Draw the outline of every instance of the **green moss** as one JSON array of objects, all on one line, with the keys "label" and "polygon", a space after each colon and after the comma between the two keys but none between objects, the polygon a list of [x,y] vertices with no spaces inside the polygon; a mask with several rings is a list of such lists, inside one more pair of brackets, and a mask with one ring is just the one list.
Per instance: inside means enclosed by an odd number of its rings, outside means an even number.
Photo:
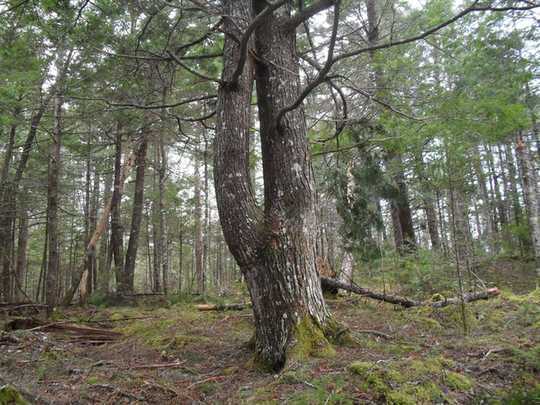
[{"label": "green moss", "polygon": [[450,388],[455,390],[466,391],[472,388],[473,385],[470,379],[464,375],[454,372],[450,371],[446,373],[445,380],[446,385]]},{"label": "green moss", "polygon": [[387,404],[392,405],[415,405],[418,403],[414,396],[408,394],[400,391],[392,391],[386,395]]},{"label": "green moss", "polygon": [[99,377],[95,376],[90,376],[86,379],[86,383],[90,385],[100,384],[100,380]]},{"label": "green moss", "polygon": [[353,373],[363,377],[367,376],[370,372],[371,371],[377,368],[377,366],[375,363],[359,361],[358,361],[351,363],[348,367],[349,371]]},{"label": "green moss", "polygon": [[[442,356],[432,356],[424,359],[411,360],[404,360],[379,364],[371,362],[357,361],[350,364],[348,370],[362,378],[362,389],[370,392],[378,399],[385,399],[388,404],[427,404],[443,402],[447,399],[441,387],[443,383],[444,369],[454,365],[453,361]],[[471,387],[461,378],[459,388],[452,386],[452,388],[466,390]]]},{"label": "green moss", "polygon": [[109,319],[112,321],[118,321],[123,319],[126,317],[123,314],[116,312],[109,316]]},{"label": "green moss", "polygon": [[0,387],[0,405],[30,405],[22,396],[17,389],[9,385],[5,385]]},{"label": "green moss", "polygon": [[306,380],[308,378],[307,377],[303,371],[299,370],[290,370],[283,372],[279,377],[278,382],[281,384],[292,385],[299,384]]},{"label": "green moss", "polygon": [[295,327],[295,341],[290,352],[290,357],[297,359],[305,359],[311,356],[325,358],[331,357],[335,355],[335,350],[326,337],[322,328],[318,325],[309,316],[305,316]]}]

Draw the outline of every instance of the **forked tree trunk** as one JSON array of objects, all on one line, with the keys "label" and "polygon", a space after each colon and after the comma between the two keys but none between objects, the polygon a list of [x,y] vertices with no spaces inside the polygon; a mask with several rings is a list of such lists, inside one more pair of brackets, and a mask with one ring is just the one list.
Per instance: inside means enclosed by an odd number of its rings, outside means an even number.
[{"label": "forked tree trunk", "polygon": [[[298,108],[286,114],[278,125],[277,118],[278,111],[294,102],[300,91],[298,62],[295,46],[295,30],[284,26],[290,15],[289,4],[263,18],[255,33],[257,90],[261,135],[264,183],[264,212],[259,210],[250,187],[248,156],[253,59],[250,54],[237,83],[229,83],[239,59],[239,46],[229,35],[225,35],[223,83],[218,92],[218,110],[215,162],[215,184],[219,213],[226,241],[245,277],[253,304],[256,359],[263,365],[273,370],[282,368],[300,336],[309,336],[302,346],[307,347],[307,351],[323,350],[322,344],[329,344],[323,332],[331,324],[331,317],[323,299],[315,258],[315,190],[310,162],[303,109]],[[240,37],[251,18],[251,5],[249,0],[226,0],[224,31]],[[253,0],[255,12],[260,13],[268,4],[265,0]]]}]

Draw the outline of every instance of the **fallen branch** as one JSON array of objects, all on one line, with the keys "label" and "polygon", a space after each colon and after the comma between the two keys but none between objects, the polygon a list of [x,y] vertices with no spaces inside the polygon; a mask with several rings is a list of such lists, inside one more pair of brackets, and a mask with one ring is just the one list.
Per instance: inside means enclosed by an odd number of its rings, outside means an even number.
[{"label": "fallen branch", "polygon": [[422,302],[413,300],[408,298],[395,295],[390,295],[383,293],[375,292],[359,286],[342,282],[338,280],[324,277],[321,277],[321,283],[324,288],[334,288],[346,290],[357,294],[377,300],[400,305],[407,308],[415,306],[419,306],[423,305]]},{"label": "fallen branch", "polygon": [[238,303],[236,304],[204,304],[196,305],[196,309],[200,311],[217,311],[238,310],[242,310],[251,307],[251,304],[246,304]]},{"label": "fallen branch", "polygon": [[176,361],[178,362],[168,363],[152,364],[142,365],[138,365],[130,366],[129,369],[151,369],[172,368],[176,368],[181,367],[186,363],[182,362],[180,362]]},{"label": "fallen branch", "polygon": [[475,293],[467,293],[463,295],[463,298],[459,297],[455,297],[433,302],[434,301],[419,301],[410,299],[405,297],[377,292],[352,284],[345,283],[337,280],[324,277],[321,277],[321,283],[324,287],[341,289],[355,293],[369,298],[402,306],[406,308],[422,306],[431,306],[435,308],[441,308],[446,306],[460,303],[463,299],[464,303],[480,300],[488,299],[496,296],[500,294],[500,290],[497,288],[491,288],[487,290]]}]

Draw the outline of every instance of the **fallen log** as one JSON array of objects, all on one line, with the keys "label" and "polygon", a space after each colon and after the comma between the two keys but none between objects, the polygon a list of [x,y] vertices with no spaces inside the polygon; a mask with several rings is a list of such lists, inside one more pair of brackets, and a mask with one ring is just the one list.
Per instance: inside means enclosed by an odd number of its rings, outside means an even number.
[{"label": "fallen log", "polygon": [[[500,294],[500,290],[495,287],[486,290],[474,293],[467,293],[463,295],[463,300],[465,303],[473,301],[482,300],[486,300],[490,298],[494,297]],[[426,305],[430,304],[433,308],[439,308],[454,304],[458,304],[462,301],[460,297],[455,297],[442,300],[426,303]]]},{"label": "fallen log", "polygon": [[351,283],[346,283],[333,279],[321,277],[321,284],[329,288],[334,288],[341,289],[352,292],[365,297],[402,306],[406,308],[422,306],[431,306],[435,308],[441,308],[449,305],[458,304],[463,300],[464,303],[480,300],[488,299],[496,296],[500,294],[500,290],[497,288],[491,288],[480,292],[463,294],[463,298],[459,297],[448,298],[438,301],[419,301],[395,295],[377,292],[361,287]]},{"label": "fallen log", "polygon": [[247,304],[238,303],[234,304],[204,304],[196,305],[196,309],[200,311],[217,311],[238,310],[243,310],[243,309],[251,307],[251,304]]},{"label": "fallen log", "polygon": [[[459,297],[446,298],[438,301],[419,301],[397,295],[383,293],[370,290],[351,283],[346,283],[332,278],[321,277],[321,284],[323,288],[330,289],[340,289],[352,292],[362,296],[397,305],[407,308],[423,306],[430,306],[434,308],[441,308],[450,305],[459,304],[463,300]],[[215,311],[242,310],[251,306],[251,304],[239,304],[200,304],[195,307],[200,311]],[[500,294],[499,288],[491,288],[486,290],[474,293],[467,293],[462,296],[465,303],[480,300],[488,299],[496,296]]]},{"label": "fallen log", "polygon": [[423,305],[422,302],[403,297],[396,295],[391,295],[379,292],[375,292],[351,283],[347,283],[334,279],[323,277],[321,277],[321,285],[325,288],[329,288],[342,289],[348,291],[377,300],[399,305],[408,308],[410,307]]}]

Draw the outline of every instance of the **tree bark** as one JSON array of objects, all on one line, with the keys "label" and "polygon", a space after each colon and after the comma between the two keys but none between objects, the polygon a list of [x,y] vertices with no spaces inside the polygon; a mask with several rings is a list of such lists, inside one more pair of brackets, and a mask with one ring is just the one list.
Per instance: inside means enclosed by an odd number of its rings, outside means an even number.
[{"label": "tree bark", "polygon": [[48,260],[46,278],[46,303],[51,309],[55,306],[57,302],[60,265],[59,228],[58,217],[59,195],[59,186],[61,155],[62,127],[62,120],[63,96],[59,90],[55,96],[54,109],[54,127],[52,133],[52,137],[49,154],[48,177],[47,202],[48,247]]},{"label": "tree bark", "polygon": [[123,285],[124,256],[123,251],[123,227],[121,219],[121,202],[123,186],[122,171],[122,136],[119,124],[118,125],[115,144],[114,189],[113,190],[111,212],[111,245],[114,261],[114,268],[117,285],[116,293],[119,294],[130,293],[122,291]]},{"label": "tree bark", "polygon": [[[261,135],[264,187],[264,213],[258,209],[251,189],[246,148],[249,142],[250,110],[253,59],[250,53],[237,82],[230,82],[240,57],[238,44],[229,36],[225,37],[223,83],[218,92],[218,110],[215,162],[215,183],[218,207],[225,238],[229,247],[244,275],[253,305],[255,328],[255,348],[257,362],[273,370],[281,369],[297,343],[300,331],[310,330],[310,341],[302,343],[309,345],[309,354],[328,342],[324,334],[332,320],[323,299],[316,266],[315,247],[316,230],[314,181],[310,163],[303,107],[287,112],[278,123],[279,111],[295,102],[300,93],[299,68],[295,45],[296,32],[286,26],[292,7],[288,4],[262,18],[255,32],[257,95]],[[250,2],[246,0],[233,1],[226,0],[224,30],[239,37],[251,19]],[[259,13],[268,6],[265,0],[253,0],[254,11]]]},{"label": "tree bark", "polygon": [[15,292],[14,296],[16,301],[21,301],[26,293],[23,289],[23,281],[26,275],[27,267],[27,257],[28,235],[28,211],[24,208],[20,208],[19,219],[19,227],[17,248],[17,252],[15,274]]},{"label": "tree bark", "polygon": [[144,134],[136,154],[135,163],[136,167],[135,188],[134,193],[132,214],[131,227],[125,260],[125,264],[121,275],[119,279],[119,283],[118,287],[122,294],[132,294],[134,291],[134,276],[140,232],[144,203],[144,187],[147,147],[147,140]]},{"label": "tree bark", "polygon": [[204,254],[203,226],[202,219],[201,187],[199,168],[199,164],[198,147],[196,148],[194,162],[194,205],[195,203],[194,212],[194,219],[195,223],[194,236],[194,244],[196,288],[196,292],[199,294],[205,294],[205,281]]},{"label": "tree bark", "polygon": [[540,276],[540,212],[539,201],[540,203],[538,180],[536,174],[536,170],[529,151],[525,143],[523,136],[519,133],[516,140],[516,152],[521,164],[522,172],[522,181],[527,210],[527,217],[529,222],[530,232],[536,264],[536,271]]},{"label": "tree bark", "polygon": [[[107,295],[109,292],[110,270],[109,249],[110,249],[108,233],[109,233],[109,215],[107,215],[103,232],[105,235],[100,241],[98,263],[98,288],[101,293]],[[107,203],[111,197],[112,177],[112,173],[108,172],[105,178],[103,204],[105,210]]]}]

